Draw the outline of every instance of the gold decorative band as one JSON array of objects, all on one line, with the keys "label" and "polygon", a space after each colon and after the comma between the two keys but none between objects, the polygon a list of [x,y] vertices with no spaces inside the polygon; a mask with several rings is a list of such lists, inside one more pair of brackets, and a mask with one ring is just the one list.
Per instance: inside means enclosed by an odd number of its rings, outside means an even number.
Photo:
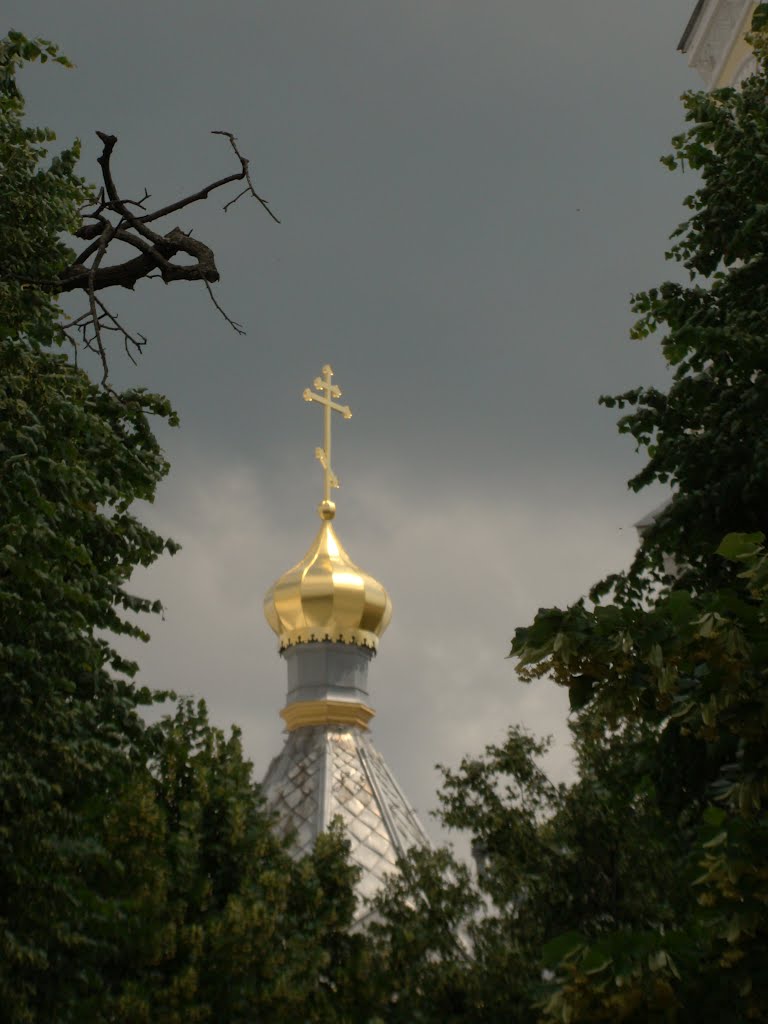
[{"label": "gold decorative band", "polygon": [[280,632],[280,649],[283,650],[288,647],[300,644],[327,641],[359,646],[368,648],[375,652],[378,646],[378,638],[374,632],[360,629],[340,629],[328,630],[321,627],[306,627],[297,629]]},{"label": "gold decorative band", "polygon": [[297,701],[286,706],[280,713],[289,732],[304,727],[322,725],[336,725],[357,726],[365,730],[375,713],[369,706],[358,702],[328,699],[312,701]]}]

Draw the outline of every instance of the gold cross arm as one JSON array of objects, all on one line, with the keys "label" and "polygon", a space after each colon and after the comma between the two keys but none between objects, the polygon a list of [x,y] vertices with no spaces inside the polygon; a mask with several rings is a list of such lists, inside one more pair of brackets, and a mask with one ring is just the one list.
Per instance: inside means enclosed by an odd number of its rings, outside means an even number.
[{"label": "gold cross arm", "polygon": [[322,377],[316,377],[313,383],[316,393],[307,387],[302,394],[306,402],[316,402],[323,407],[324,417],[324,446],[315,448],[315,454],[324,471],[324,496],[323,503],[332,518],[334,507],[330,499],[331,489],[339,487],[339,481],[331,466],[331,415],[333,411],[340,413],[344,419],[350,419],[352,415],[351,409],[332,400],[341,397],[341,389],[332,383],[333,369],[328,363],[322,367]]},{"label": "gold cross arm", "polygon": [[338,479],[332,469],[327,463],[324,447],[316,447],[315,452],[315,456],[320,463],[324,470],[328,472],[330,477],[331,488],[339,488],[340,485]]},{"label": "gold cross arm", "polygon": [[[325,406],[329,406],[331,410],[336,411],[342,414],[344,419],[350,419],[352,415],[351,409],[346,405],[338,404],[330,400],[330,397],[325,397],[314,393],[307,387],[303,393],[304,400],[308,402],[316,401]],[[341,393],[340,389],[336,388],[336,393],[333,397],[339,397]],[[319,378],[315,381],[314,386],[318,387]]]}]

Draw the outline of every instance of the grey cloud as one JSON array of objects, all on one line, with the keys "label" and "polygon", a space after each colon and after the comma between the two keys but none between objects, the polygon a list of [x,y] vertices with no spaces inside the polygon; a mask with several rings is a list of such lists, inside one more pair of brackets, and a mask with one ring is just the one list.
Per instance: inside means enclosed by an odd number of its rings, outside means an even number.
[{"label": "grey cloud", "polygon": [[[567,696],[548,683],[520,685],[506,656],[514,625],[527,623],[540,605],[572,602],[601,574],[627,563],[633,549],[632,531],[618,528],[636,510],[606,493],[572,488],[568,503],[543,502],[541,510],[513,486],[495,486],[490,495],[427,495],[381,487],[376,475],[362,476],[339,497],[338,532],[352,557],[389,587],[395,614],[371,669],[372,701],[378,713],[373,726],[377,746],[388,756],[409,796],[422,812],[435,806],[436,761],[454,765],[462,754],[502,738],[507,723],[520,722],[538,733],[553,733],[559,743],[547,764],[556,778],[567,776],[570,764],[565,723]],[[166,621],[153,624],[153,643],[139,653],[146,680],[207,698],[214,718],[222,724],[235,720],[243,727],[246,746],[260,774],[279,748],[286,673],[262,613],[263,595],[272,580],[302,556],[318,527],[310,501],[301,501],[298,515],[286,517],[284,494],[273,491],[243,465],[233,465],[196,480],[190,471],[161,506],[146,513],[159,529],[173,532],[185,547],[136,580],[142,592],[160,596],[168,606]]]},{"label": "grey cloud", "polygon": [[[337,429],[336,468],[343,481],[339,527],[352,556],[384,580],[395,596],[395,618],[371,672],[377,741],[419,808],[432,806],[436,760],[454,762],[516,719],[564,738],[565,696],[545,686],[518,686],[505,656],[514,625],[526,623],[539,605],[573,600],[599,576],[629,561],[633,546],[632,521],[660,500],[656,493],[634,499],[624,487],[638,460],[595,399],[600,392],[665,380],[653,343],[629,344],[629,295],[668,274],[661,255],[694,180],[666,174],[657,161],[682,122],[677,94],[698,84],[675,49],[691,0],[528,4],[457,0],[219,3],[136,0],[128,18],[118,4],[8,0],[7,17],[18,29],[58,40],[79,66],[75,73],[47,67],[24,74],[32,118],[85,141],[84,173],[93,174],[94,128],[117,132],[116,173],[126,194],[150,188],[160,202],[228,171],[226,146],[209,129],[234,129],[252,160],[255,181],[284,221],[277,227],[245,199],[224,215],[215,201],[179,222],[215,245],[222,274],[219,298],[250,334],[236,337],[198,290],[152,284],[109,302],[152,342],[138,370],[113,356],[117,379],[168,392],[182,414],[182,430],[161,432],[175,467],[149,516],[185,543],[184,551],[136,582],[163,597],[169,611],[141,659],[148,682],[206,696],[218,722],[240,721],[259,771],[278,748],[283,672],[260,612],[262,594],[274,577],[300,556],[312,537],[317,478],[311,455],[320,426],[299,395],[325,361],[332,361],[355,418]],[[469,533],[471,554],[454,558],[453,539]],[[556,773],[567,772],[568,752],[562,746],[551,762]],[[437,611],[430,586],[445,598]]]}]

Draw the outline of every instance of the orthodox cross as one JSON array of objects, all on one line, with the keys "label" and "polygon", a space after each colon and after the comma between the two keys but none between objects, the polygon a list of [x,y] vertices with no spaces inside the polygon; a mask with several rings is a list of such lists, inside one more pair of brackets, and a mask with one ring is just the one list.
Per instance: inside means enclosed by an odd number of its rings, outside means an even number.
[{"label": "orthodox cross", "polygon": [[351,419],[352,413],[348,406],[339,404],[333,401],[341,396],[341,389],[331,382],[333,371],[330,365],[326,364],[322,369],[323,376],[315,378],[313,386],[320,394],[313,392],[310,388],[306,388],[303,393],[304,400],[308,402],[316,401],[323,407],[324,415],[324,442],[323,447],[316,447],[315,452],[316,457],[324,469],[324,502],[331,507],[331,488],[339,488],[339,482],[331,467],[331,416],[332,410],[341,413],[345,419]]}]

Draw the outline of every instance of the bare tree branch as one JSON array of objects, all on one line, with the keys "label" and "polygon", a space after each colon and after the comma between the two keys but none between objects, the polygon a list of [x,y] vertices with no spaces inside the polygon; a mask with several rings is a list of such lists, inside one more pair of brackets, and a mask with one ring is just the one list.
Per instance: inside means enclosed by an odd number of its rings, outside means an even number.
[{"label": "bare tree branch", "polygon": [[[112,312],[107,308],[101,299],[96,298],[96,303],[102,311],[102,315],[100,319],[102,323],[102,328],[118,331],[123,337],[125,351],[131,361],[136,365],[137,361],[131,350],[131,346],[136,350],[137,354],[141,354],[142,349],[147,345],[147,337],[137,331],[135,336],[127,331]],[[104,320],[108,321],[108,325],[105,325]]]},{"label": "bare tree branch", "polygon": [[[239,151],[236,135],[226,131],[213,131],[227,139],[241,168],[157,210],[146,209],[151,193],[145,188],[141,198],[122,198],[113,175],[112,158],[118,137],[102,132],[96,133],[103,146],[98,161],[103,183],[91,204],[80,209],[81,224],[75,235],[87,245],[54,280],[22,279],[24,283],[55,294],[83,291],[87,298],[87,310],[60,327],[62,337],[73,346],[75,358],[83,348],[97,355],[101,365],[103,386],[111,391],[105,335],[111,332],[121,335],[127,355],[134,363],[148,340],[138,332],[129,332],[97,294],[109,287],[121,287],[132,290],[139,281],[159,277],[165,284],[177,281],[202,281],[215,308],[238,335],[246,334],[243,326],[228,315],[217,300],[211,287],[220,277],[212,248],[178,226],[161,233],[154,226],[155,222],[208,198],[211,193],[235,182],[243,182],[245,187],[223,205],[224,212],[249,193],[276,223],[280,222],[265,199],[256,191],[251,177],[249,160]],[[118,262],[108,262],[116,243],[121,243],[137,251],[136,255]]]},{"label": "bare tree branch", "polygon": [[237,202],[241,197],[249,192],[249,188],[247,186],[231,200],[225,204],[224,204],[223,208],[224,212],[227,212],[229,208]]},{"label": "bare tree branch", "polygon": [[213,291],[209,283],[206,280],[205,285],[208,291],[211,300],[216,309],[219,311],[226,321],[230,324],[237,334],[243,336],[247,333],[244,329],[241,324],[231,319],[215,298]]},{"label": "bare tree branch", "polygon": [[[89,306],[88,310],[69,322],[59,325],[62,334],[72,347],[76,363],[80,347],[99,355],[103,374],[102,383],[107,384],[106,367],[107,358],[103,337],[104,332],[115,332],[122,335],[126,353],[133,363],[138,363],[133,353],[140,354],[147,343],[147,338],[138,332],[134,335],[125,328],[115,315],[98,296],[94,295],[92,304],[89,297]],[[94,320],[94,303],[96,308],[96,315]]]},{"label": "bare tree branch", "polygon": [[97,348],[102,366],[102,385],[107,386],[109,369],[105,350],[103,344],[99,317],[97,309],[94,286],[95,274],[111,240],[114,230],[110,223],[101,236],[100,244],[93,263],[88,273],[88,282],[87,286],[89,306],[93,328],[93,340]]},{"label": "bare tree branch", "polygon": [[[246,187],[232,200],[223,206],[225,210],[245,194],[250,193],[276,223],[280,223],[266,200],[256,192],[250,175],[249,162],[239,150],[235,136],[231,132],[215,131],[227,138],[240,164],[240,171],[219,179],[201,189],[157,210],[138,215],[130,207],[143,209],[150,196],[148,192],[139,200],[127,200],[120,196],[113,175],[111,161],[118,137],[101,132],[96,133],[103,145],[98,161],[104,183],[93,207],[81,213],[85,222],[76,233],[78,238],[91,242],[61,274],[59,287],[62,292],[81,290],[88,292],[118,286],[133,289],[138,281],[157,271],[166,283],[179,280],[201,280],[209,284],[220,280],[213,250],[177,226],[163,235],[149,228],[148,224],[208,197],[211,192],[235,181],[246,181]],[[141,255],[118,264],[102,265],[103,252],[96,269],[87,263],[101,251],[101,242],[106,237],[110,243],[116,239],[141,250]],[[179,254],[191,257],[193,263],[178,263],[173,260]],[[110,219],[110,215],[119,217],[117,223]]]},{"label": "bare tree branch", "polygon": [[251,162],[241,154],[237,146],[237,138],[232,133],[225,131],[213,131],[212,134],[222,135],[228,139],[233,150],[240,162],[242,169],[242,173],[239,177],[244,177],[247,182],[247,188],[242,191],[237,197],[224,206],[225,211],[239,199],[248,192],[259,202],[268,214],[277,224],[281,222],[270,209],[268,201],[259,195],[256,191],[251,180],[249,166]]}]

